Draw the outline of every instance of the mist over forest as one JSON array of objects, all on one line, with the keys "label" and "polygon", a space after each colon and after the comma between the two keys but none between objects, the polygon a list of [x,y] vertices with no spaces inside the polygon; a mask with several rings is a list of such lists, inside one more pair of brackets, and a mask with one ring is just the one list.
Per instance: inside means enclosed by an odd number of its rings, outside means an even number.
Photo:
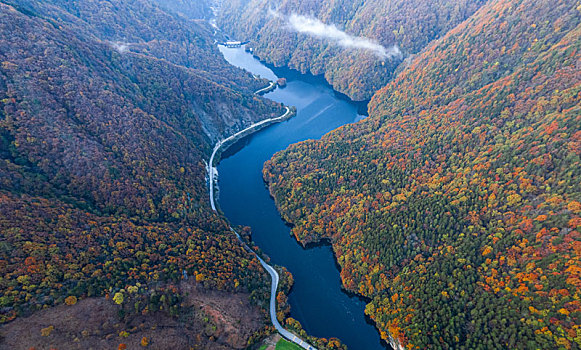
[{"label": "mist over forest", "polygon": [[[322,97],[298,108],[287,101],[303,102],[314,96],[296,86],[332,89],[328,97],[364,109],[365,115],[318,138],[288,144],[272,152],[260,170],[268,192],[295,240],[306,248],[329,244],[343,291],[363,298],[361,313],[371,321],[385,349],[580,349],[581,226],[581,3],[577,0],[339,0],[335,1],[265,0],[0,0],[0,349],[152,348],[161,349],[277,349],[281,346],[324,349],[357,349],[358,344],[341,342],[341,335],[310,334],[309,321],[291,308],[294,278],[284,266],[275,266],[280,282],[264,266],[272,260],[252,238],[253,227],[235,226],[220,205],[219,181],[215,171],[223,152],[242,137],[233,149],[242,149],[269,124],[294,132],[285,121],[297,117],[309,122],[336,112]],[[231,51],[282,78],[272,82],[230,63],[222,53],[229,42]]]}]

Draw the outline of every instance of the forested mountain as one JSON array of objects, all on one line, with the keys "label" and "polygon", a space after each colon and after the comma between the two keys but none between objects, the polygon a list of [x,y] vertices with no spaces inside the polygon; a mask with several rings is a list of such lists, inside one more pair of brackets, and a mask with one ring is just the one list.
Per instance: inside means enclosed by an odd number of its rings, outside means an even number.
[{"label": "forested mountain", "polygon": [[204,19],[208,18],[212,16],[212,11],[210,1],[202,0],[198,0],[194,1],[192,0],[154,0],[159,6],[170,11],[186,17],[192,19]]},{"label": "forested mountain", "polygon": [[330,237],[339,263],[344,287],[372,299],[366,310],[387,340],[389,333],[408,349],[577,349],[581,347],[580,261],[581,191],[581,4],[575,0],[538,1],[532,0],[490,0],[465,21],[418,54],[394,80],[376,94],[369,105],[370,117],[356,124],[345,126],[316,141],[305,141],[275,155],[264,167],[264,176],[284,218],[295,225],[292,231],[303,244]]},{"label": "forested mountain", "polygon": [[[391,79],[395,70],[404,58],[417,53],[431,42],[442,36],[476,11],[486,1],[482,0],[439,0],[435,1],[415,0],[365,0],[312,1],[286,0],[276,2],[267,0],[233,0],[224,2],[218,19],[218,25],[226,32],[241,40],[249,40],[258,57],[277,66],[288,66],[304,73],[309,72],[315,75],[323,74],[328,82],[337,90],[356,100],[368,99]],[[316,18],[328,25],[334,25],[349,35],[363,37],[375,40],[386,48],[395,45],[402,51],[403,57],[383,58],[364,50],[347,49],[329,41],[296,32],[282,19],[272,14],[274,9],[284,18],[296,14]]]},{"label": "forested mountain", "polygon": [[[61,0],[0,1],[0,312],[3,323],[29,311],[85,297],[123,294],[130,290],[144,296],[152,295],[152,288],[181,280],[186,274],[208,287],[233,292],[259,292],[269,281],[257,261],[242,248],[229,230],[227,223],[212,212],[208,204],[205,163],[215,141],[260,119],[280,115],[284,109],[276,103],[254,96],[253,91],[267,84],[228,64],[216,48],[208,25],[166,12],[148,0],[75,1]],[[137,313],[161,309],[177,313],[179,299],[159,296],[147,309],[147,301],[134,308]]]}]

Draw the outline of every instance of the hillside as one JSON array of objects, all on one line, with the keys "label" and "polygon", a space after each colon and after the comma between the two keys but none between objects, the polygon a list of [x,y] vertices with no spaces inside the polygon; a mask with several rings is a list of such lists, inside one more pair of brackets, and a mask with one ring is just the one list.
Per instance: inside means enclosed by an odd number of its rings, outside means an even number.
[{"label": "hillside", "polygon": [[254,258],[241,247],[224,220],[211,211],[208,201],[205,164],[215,141],[261,119],[280,115],[284,110],[280,105],[253,95],[253,91],[267,84],[228,64],[213,44],[212,31],[207,24],[169,13],[148,0],[113,1],[0,1],[0,272],[0,313],[2,323],[38,309],[64,303],[71,304],[79,298],[121,295],[121,313],[140,314],[162,310],[173,317],[189,311],[181,307],[179,294],[166,295],[171,286],[187,276],[204,288],[250,294],[255,305],[268,297],[268,277]]},{"label": "hillside", "polygon": [[174,0],[154,0],[159,6],[167,10],[186,17],[192,19],[204,19],[208,18],[212,16],[211,2],[203,0],[202,1]]},{"label": "hillside", "polygon": [[[309,1],[285,0],[275,3],[264,0],[235,0],[223,2],[218,21],[219,28],[241,40],[250,40],[250,46],[255,49],[254,53],[261,59],[278,66],[287,66],[305,73],[309,72],[315,75],[324,75],[326,80],[337,90],[356,100],[367,100],[390,80],[403,59],[419,52],[431,42],[442,36],[476,11],[486,1],[482,0],[471,0],[453,1],[447,0],[429,1],[378,0],[360,1],[350,0],[328,1]],[[389,49],[395,44],[403,54],[391,58],[378,56],[365,50],[356,50],[342,47],[333,42],[292,30],[285,20],[272,14],[275,9],[283,18],[295,14],[315,18],[328,25],[332,25],[352,36],[369,38]]]},{"label": "hillside", "polygon": [[344,288],[372,299],[366,310],[386,339],[390,333],[407,349],[509,349],[554,348],[575,349],[581,347],[580,260],[581,190],[579,186],[581,146],[581,8],[578,1],[492,0],[412,59],[396,78],[374,96],[369,106],[370,117],[361,122],[338,129],[320,140],[301,142],[277,154],[265,165],[264,176],[284,218],[294,225],[293,233],[303,244],[330,237],[341,269]]}]

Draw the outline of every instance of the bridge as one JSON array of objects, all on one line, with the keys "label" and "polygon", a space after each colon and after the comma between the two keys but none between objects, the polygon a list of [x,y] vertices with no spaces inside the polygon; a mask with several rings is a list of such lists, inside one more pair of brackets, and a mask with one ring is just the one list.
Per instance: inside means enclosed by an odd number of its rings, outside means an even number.
[{"label": "bridge", "polygon": [[230,40],[229,41],[218,43],[220,45],[230,48],[237,48],[248,43],[248,41],[243,41],[245,42],[240,41],[236,41]]}]

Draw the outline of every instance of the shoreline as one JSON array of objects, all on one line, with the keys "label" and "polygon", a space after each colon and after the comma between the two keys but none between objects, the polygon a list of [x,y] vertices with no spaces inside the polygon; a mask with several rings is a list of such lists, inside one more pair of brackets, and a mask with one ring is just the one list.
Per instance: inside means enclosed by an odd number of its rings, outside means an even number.
[{"label": "shoreline", "polygon": [[[333,244],[333,240],[331,237],[321,236],[312,241],[304,242],[296,237],[292,232],[292,228],[296,226],[295,224],[284,216],[273,194],[270,182],[263,175],[263,181],[270,197],[274,202],[281,219],[291,230],[291,235],[296,242],[304,249],[307,250],[313,248],[326,246],[330,247],[335,266],[341,275],[342,268],[338,261],[336,253]],[[358,299],[366,304],[370,303],[373,299],[345,288],[343,284],[343,280],[341,277],[341,285],[340,290],[349,297]],[[388,332],[388,338],[387,340],[380,337],[380,343],[387,349],[387,344],[394,350],[407,350]],[[365,319],[367,323],[371,325],[379,332],[381,332],[376,321],[372,319],[369,315],[365,314]]]},{"label": "shoreline", "polygon": [[224,150],[241,138],[242,138],[258,131],[272,124],[284,121],[295,115],[296,111],[292,108],[285,106],[286,112],[282,115],[278,117],[265,119],[255,123],[240,131],[224,139],[217,141],[214,147],[210,158],[208,162],[207,167],[209,182],[210,203],[212,210],[217,211],[215,203],[214,189],[217,173],[214,163],[217,154],[220,149]]},{"label": "shoreline", "polygon": [[[257,59],[265,66],[273,71],[277,75],[283,75],[290,81],[306,76],[309,80],[313,80],[330,88],[334,93],[336,98],[347,101],[356,105],[358,114],[363,116],[367,116],[367,105],[369,101],[354,101],[347,96],[336,91],[332,87],[323,77],[310,74],[305,74],[287,67],[276,67],[268,63],[253,55],[253,57]],[[264,127],[280,120],[274,120],[279,118],[271,118],[274,119],[265,125],[259,125],[254,131],[252,125],[238,133],[216,144],[213,155],[218,154],[218,151],[224,151],[230,146],[242,138],[260,130]],[[335,267],[340,274],[342,269],[338,262],[337,256],[330,238],[326,237],[320,237],[316,241],[305,243],[293,237],[295,242],[299,244],[303,250],[307,250],[314,247],[323,246],[329,246],[331,250],[333,262]],[[384,339],[379,336],[379,341],[383,348],[387,349],[391,348],[395,350],[405,350],[390,334],[388,339]],[[347,289],[341,284],[340,291],[350,298],[355,298],[367,304],[371,301],[369,298]],[[377,323],[367,315],[364,315],[366,323],[372,326],[376,332],[380,333]],[[268,86],[255,92],[257,95],[265,91],[269,92],[276,89],[276,83],[272,82]],[[274,200],[277,211],[285,225],[290,227],[294,226],[291,222],[284,217],[275,201]],[[264,184],[271,197],[274,201],[268,181],[263,177]],[[214,162],[214,157],[212,157],[209,166],[213,168]]]},{"label": "shoreline", "polygon": [[310,71],[305,72],[286,66],[277,66],[270,62],[263,59],[252,51],[251,55],[266,67],[273,71],[278,76],[285,77],[289,83],[290,82],[300,77],[301,80],[306,80],[318,84],[322,84],[332,90],[335,95],[338,99],[343,100],[356,105],[358,114],[367,117],[369,116],[368,109],[368,105],[371,99],[359,100],[354,100],[347,95],[336,90],[327,80],[323,74],[315,74]]},{"label": "shoreline", "polygon": [[[217,173],[214,164],[218,151],[224,147],[224,150],[241,138],[250,134],[258,131],[274,123],[284,121],[292,117],[296,113],[296,109],[285,106],[286,112],[278,117],[265,119],[253,124],[242,130],[222,140],[217,141],[214,147],[208,163],[208,168],[210,203],[213,211],[218,213],[215,202],[214,193],[214,188],[217,178]],[[229,227],[246,250],[254,255],[271,277],[271,289],[269,305],[269,311],[271,322],[277,331],[282,337],[306,350],[318,350],[306,342],[295,334],[282,327],[277,318],[276,311],[276,296],[278,288],[279,276],[276,270],[266,262],[242,240],[241,236],[231,227]],[[266,89],[271,89],[276,88],[276,83],[271,82],[268,87],[259,90],[254,93],[258,95]]]}]

